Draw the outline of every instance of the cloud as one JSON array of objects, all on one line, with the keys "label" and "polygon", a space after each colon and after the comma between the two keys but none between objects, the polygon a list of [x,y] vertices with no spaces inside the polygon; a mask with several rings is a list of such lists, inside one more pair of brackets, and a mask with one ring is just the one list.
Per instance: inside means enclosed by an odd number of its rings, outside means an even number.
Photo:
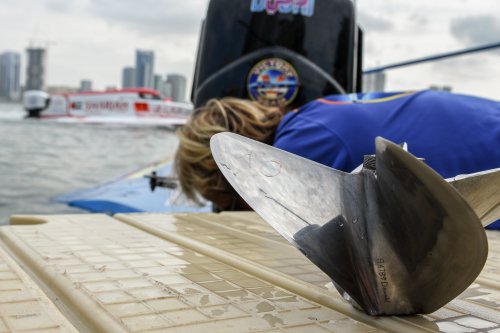
[{"label": "cloud", "polygon": [[204,16],[207,2],[206,0],[180,1],[170,0],[90,0],[88,7],[90,14],[96,15],[107,21],[108,23],[117,24],[144,35],[160,35],[169,34],[190,35],[198,33],[201,25],[201,21]]},{"label": "cloud", "polygon": [[358,19],[361,27],[367,31],[377,31],[384,32],[389,31],[393,28],[393,24],[388,20],[370,14],[365,11],[360,10],[358,13]]},{"label": "cloud", "polygon": [[451,21],[450,30],[451,34],[459,41],[468,46],[476,46],[500,41],[500,19],[494,16],[488,15],[481,15],[479,16],[474,16],[455,19]]},{"label": "cloud", "polygon": [[490,58],[486,56],[478,57],[472,54],[473,55],[467,55],[439,60],[431,63],[433,67],[434,73],[437,76],[452,76],[456,77],[456,80],[469,80],[478,76],[478,73],[486,73],[491,65]]},{"label": "cloud", "polygon": [[417,26],[419,30],[423,29],[423,27],[427,25],[429,21],[428,18],[420,13],[413,13],[408,17],[408,21],[412,23],[416,28]]},{"label": "cloud", "polygon": [[45,4],[48,10],[59,12],[66,12],[70,11],[73,7],[74,3],[70,1],[62,0],[45,0]]}]

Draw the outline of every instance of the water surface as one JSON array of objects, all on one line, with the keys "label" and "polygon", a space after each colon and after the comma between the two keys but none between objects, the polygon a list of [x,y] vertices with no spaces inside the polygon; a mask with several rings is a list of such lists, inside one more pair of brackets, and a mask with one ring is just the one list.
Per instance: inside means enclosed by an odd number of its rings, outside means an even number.
[{"label": "water surface", "polygon": [[52,202],[53,197],[79,189],[91,187],[120,176],[142,166],[173,156],[177,145],[177,140],[173,130],[164,128],[85,124],[68,124],[32,119],[25,119],[21,105],[0,103],[0,224],[6,224],[11,214],[40,214],[85,213],[85,211]]}]

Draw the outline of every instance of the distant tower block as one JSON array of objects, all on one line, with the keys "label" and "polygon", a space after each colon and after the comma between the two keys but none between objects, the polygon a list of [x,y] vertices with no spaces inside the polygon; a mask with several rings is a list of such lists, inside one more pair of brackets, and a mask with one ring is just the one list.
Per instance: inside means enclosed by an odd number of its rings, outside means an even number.
[{"label": "distant tower block", "polygon": [[136,80],[136,87],[154,88],[154,52],[152,51],[136,50],[136,68],[135,66],[136,74],[135,78]]},{"label": "distant tower block", "polygon": [[363,83],[364,91],[367,92],[381,92],[385,90],[386,74],[383,72],[376,72],[372,73],[366,74],[363,77]]},{"label": "distant tower block", "polygon": [[26,85],[25,90],[44,90],[45,84],[46,50],[42,48],[28,48],[27,50],[28,56],[26,81]]},{"label": "distant tower block", "polygon": [[19,100],[21,92],[20,85],[20,54],[13,52],[7,52],[0,54],[0,97],[4,98],[8,100]]},{"label": "distant tower block", "polygon": [[122,71],[122,88],[129,88],[136,87],[136,69],[133,67],[124,67]]},{"label": "distant tower block", "polygon": [[83,92],[87,92],[92,91],[92,81],[90,80],[81,80],[80,85],[80,87],[79,91]]},{"label": "distant tower block", "polygon": [[154,89],[158,91],[163,97],[164,95],[164,84],[163,79],[161,75],[155,74],[154,77]]},{"label": "distant tower block", "polygon": [[167,76],[167,81],[171,86],[171,96],[173,101],[183,102],[186,101],[186,79],[183,75],[175,74],[170,74],[168,75]]}]

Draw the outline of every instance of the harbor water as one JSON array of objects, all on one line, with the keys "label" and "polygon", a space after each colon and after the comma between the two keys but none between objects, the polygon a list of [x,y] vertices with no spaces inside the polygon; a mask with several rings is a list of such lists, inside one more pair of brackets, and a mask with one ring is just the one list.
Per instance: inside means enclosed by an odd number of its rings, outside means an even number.
[{"label": "harbor water", "polygon": [[143,166],[173,156],[177,143],[174,131],[169,128],[87,124],[60,123],[53,121],[43,121],[35,119],[24,119],[24,113],[21,105],[0,103],[0,224],[7,224],[10,216],[14,214],[41,214],[86,213],[82,210],[53,202],[54,197],[80,189],[89,188],[118,177]]}]

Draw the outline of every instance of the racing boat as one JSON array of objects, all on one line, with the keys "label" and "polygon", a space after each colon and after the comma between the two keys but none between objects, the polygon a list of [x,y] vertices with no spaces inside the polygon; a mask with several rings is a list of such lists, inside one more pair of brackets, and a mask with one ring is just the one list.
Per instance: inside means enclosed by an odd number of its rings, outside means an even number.
[{"label": "racing boat", "polygon": [[193,109],[192,104],[176,102],[163,99],[158,91],[145,88],[130,88],[118,90],[71,93],[50,95],[42,91],[26,91],[23,96],[23,105],[27,113],[27,117],[53,120],[65,122],[103,123],[135,125],[172,126],[182,126]]}]

